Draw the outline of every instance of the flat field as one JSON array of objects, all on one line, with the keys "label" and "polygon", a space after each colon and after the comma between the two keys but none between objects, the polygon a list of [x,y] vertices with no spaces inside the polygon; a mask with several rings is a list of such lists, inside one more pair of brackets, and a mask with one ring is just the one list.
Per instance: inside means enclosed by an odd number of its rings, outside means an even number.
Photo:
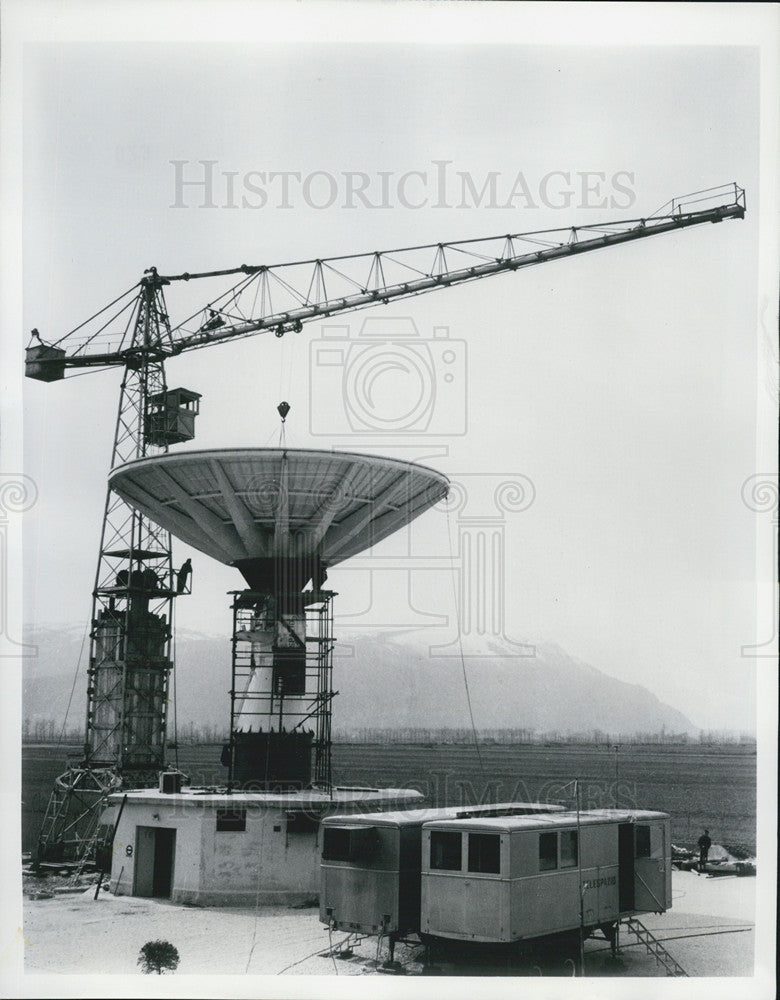
[{"label": "flat field", "polygon": [[[626,807],[662,810],[671,814],[673,841],[682,845],[693,844],[705,826],[716,843],[755,852],[756,798],[756,751],[752,745],[621,745],[617,755],[612,747],[572,744],[491,744],[479,746],[455,744],[354,744],[333,745],[333,774],[336,784],[416,788],[425,794],[428,806],[463,805],[511,800],[555,802],[574,807],[572,780],[579,778],[581,808]],[[33,743],[22,748],[23,805],[22,810],[22,848],[30,851],[37,836],[55,776],[65,769],[67,755],[78,749]],[[182,746],[177,763],[195,785],[224,783],[227,771],[219,765],[220,745]]]}]

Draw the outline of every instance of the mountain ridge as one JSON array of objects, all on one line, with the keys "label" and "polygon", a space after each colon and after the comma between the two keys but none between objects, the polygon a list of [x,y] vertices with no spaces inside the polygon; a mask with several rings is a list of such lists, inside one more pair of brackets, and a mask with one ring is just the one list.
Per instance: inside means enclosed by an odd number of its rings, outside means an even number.
[{"label": "mountain ridge", "polygon": [[[538,733],[630,733],[651,732],[696,733],[699,729],[680,711],[664,702],[642,685],[624,682],[569,654],[553,641],[526,648],[496,636],[468,642],[451,648],[432,642],[438,631],[368,632],[341,629],[334,658],[333,689],[339,692],[333,703],[333,729],[471,728],[486,729],[521,729]],[[69,726],[79,725],[86,697],[86,658],[89,653],[82,628],[52,624],[26,629],[25,641],[37,645],[37,655],[23,658],[23,717],[32,724],[41,719],[52,720],[59,731],[70,703]],[[176,696],[179,733],[187,726],[224,728],[228,722],[230,675],[230,639],[181,630],[176,639]],[[81,652],[81,662],[74,681],[75,667]],[[535,655],[518,655],[533,649]]]}]

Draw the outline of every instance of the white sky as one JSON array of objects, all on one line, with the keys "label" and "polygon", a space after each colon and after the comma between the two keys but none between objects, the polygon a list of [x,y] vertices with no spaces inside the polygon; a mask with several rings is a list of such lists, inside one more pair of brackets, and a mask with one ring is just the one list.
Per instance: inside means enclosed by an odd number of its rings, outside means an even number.
[{"label": "white sky", "polygon": [[[461,389],[437,399],[440,434],[424,437],[419,456],[451,475],[525,476],[535,484],[534,505],[506,519],[507,634],[517,639],[549,639],[618,678],[643,684],[702,726],[754,729],[754,661],[740,656],[741,646],[756,641],[755,519],[741,501],[741,484],[756,471],[759,70],[757,49],[746,46],[528,46],[519,31],[511,44],[400,44],[330,42],[268,45],[259,24],[255,43],[28,43],[24,51],[23,342],[33,325],[54,340],[134,282],[150,263],[169,273],[278,261],[649,214],[673,196],[735,180],[747,189],[747,217],[482,282],[344,319],[355,337],[365,317],[379,316],[399,328],[410,315],[425,339],[440,325],[467,346],[467,433],[448,436],[460,417]],[[28,622],[84,622],[88,616],[119,379],[112,371],[53,385],[24,382],[25,471],[39,484],[39,502],[26,517],[24,619]],[[292,402],[287,437],[294,445],[388,451],[390,442],[321,433],[338,425],[339,388],[327,389],[309,354],[322,329],[311,323],[299,337],[260,337],[174,359],[167,380],[204,393],[194,447],[262,446],[274,436],[278,399]],[[344,171],[370,175],[376,197],[379,172],[428,171],[430,196],[436,160],[471,173],[479,188],[492,170],[505,200],[521,172],[539,207],[420,208],[344,209]],[[237,171],[237,191],[250,171],[325,171],[339,178],[339,200],[328,209],[312,209],[293,185],[293,208],[278,208],[278,184],[264,208],[203,208],[194,189],[176,209],[172,160],[185,160],[190,178],[204,159],[217,160],[214,201],[225,205],[224,171]],[[195,553],[196,594],[178,607],[178,626],[221,634],[228,624],[224,591],[240,585],[239,575]],[[627,209],[590,208],[576,191],[567,208],[538,205],[540,180],[552,171],[604,173],[606,194],[624,198],[610,179],[629,186],[634,203]],[[404,622],[405,588],[398,573],[375,578],[370,622]],[[446,571],[413,578],[417,607],[453,618],[453,585]],[[330,573],[342,616],[365,608],[368,572],[346,568]],[[415,536],[433,558],[450,553],[443,518],[430,514]],[[174,322],[211,296],[191,284],[167,292]],[[192,553],[177,544],[176,562]]]}]

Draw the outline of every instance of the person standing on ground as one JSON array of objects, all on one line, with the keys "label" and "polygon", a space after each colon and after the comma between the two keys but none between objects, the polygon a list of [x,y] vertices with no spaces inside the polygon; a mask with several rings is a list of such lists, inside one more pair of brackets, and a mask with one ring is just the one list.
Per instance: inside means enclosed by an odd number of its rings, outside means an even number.
[{"label": "person standing on ground", "polygon": [[700,852],[699,863],[699,872],[703,871],[708,859],[708,853],[712,843],[709,836],[709,832],[706,828],[703,834],[698,840],[699,854]]}]

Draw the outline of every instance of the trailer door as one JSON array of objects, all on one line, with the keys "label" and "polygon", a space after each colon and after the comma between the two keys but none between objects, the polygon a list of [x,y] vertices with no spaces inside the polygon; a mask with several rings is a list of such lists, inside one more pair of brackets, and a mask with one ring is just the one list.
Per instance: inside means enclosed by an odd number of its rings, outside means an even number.
[{"label": "trailer door", "polygon": [[634,910],[635,875],[634,868],[634,825],[630,823],[621,823],[618,828],[618,872],[619,894],[619,909],[621,913]]},{"label": "trailer door", "polygon": [[635,889],[634,910],[642,912],[663,912],[667,909],[666,892],[666,870],[664,832],[664,824],[659,822],[641,824],[637,823],[635,829]]}]

